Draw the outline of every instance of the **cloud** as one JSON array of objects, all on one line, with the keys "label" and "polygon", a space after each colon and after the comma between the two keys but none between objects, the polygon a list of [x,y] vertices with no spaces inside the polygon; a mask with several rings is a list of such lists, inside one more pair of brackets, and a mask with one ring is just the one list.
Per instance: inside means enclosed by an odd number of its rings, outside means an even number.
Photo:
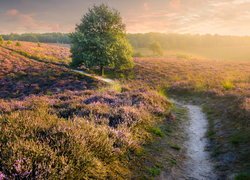
[{"label": "cloud", "polygon": [[174,10],[180,10],[181,8],[181,1],[179,0],[171,0],[169,3],[170,8]]},{"label": "cloud", "polygon": [[[116,8],[124,18],[124,22],[126,23],[128,32],[148,32],[152,31],[163,32],[188,33],[200,33],[204,34],[209,33],[240,35],[249,35],[250,23],[250,0],[156,0],[128,0],[126,1],[102,0],[112,7]],[[71,32],[74,30],[75,24],[79,23],[82,11],[86,12],[93,2],[101,2],[98,0],[88,0],[84,1],[80,0],[74,0],[70,1],[66,0],[40,1],[26,0],[22,0],[21,3],[16,3],[21,0],[5,1],[0,1],[0,28],[2,32],[10,32],[14,31],[19,33],[24,32],[53,32],[57,31],[64,32]],[[53,8],[56,2],[57,2],[57,8]],[[12,8],[14,7],[19,7],[16,9]]]},{"label": "cloud", "polygon": [[17,13],[19,13],[17,9],[11,9],[7,11],[6,14],[6,15],[11,16],[15,16],[19,14]]},{"label": "cloud", "polygon": [[145,11],[149,10],[149,5],[146,1],[143,5],[144,10],[147,10]]},{"label": "cloud", "polygon": [[22,13],[16,9],[10,9],[6,11],[5,15],[9,18],[10,18],[9,20],[16,22],[16,30],[20,31],[21,32],[27,32],[31,31],[36,32],[57,32],[61,30],[61,26],[57,23],[49,23],[42,21],[36,20],[34,14],[30,14]]}]

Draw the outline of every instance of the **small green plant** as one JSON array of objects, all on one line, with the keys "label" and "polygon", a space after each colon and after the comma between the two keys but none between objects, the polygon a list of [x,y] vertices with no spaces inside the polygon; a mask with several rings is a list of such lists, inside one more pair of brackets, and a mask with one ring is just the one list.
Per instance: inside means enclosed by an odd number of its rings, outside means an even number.
[{"label": "small green plant", "polygon": [[236,146],[242,143],[246,143],[250,137],[250,133],[247,131],[241,130],[243,131],[233,134],[230,138],[230,142],[234,145]]},{"label": "small green plant", "polygon": [[248,173],[240,173],[236,175],[234,179],[237,180],[249,180],[250,178],[250,174]]},{"label": "small green plant", "polygon": [[173,158],[169,158],[171,159],[168,159],[169,163],[173,166],[177,164],[177,160]]},{"label": "small green plant", "polygon": [[143,57],[143,54],[140,52],[135,52],[133,55],[133,57]]},{"label": "small green plant", "polygon": [[169,143],[169,145],[171,148],[179,151],[181,148],[181,147],[176,144],[172,143]]},{"label": "small green plant", "polygon": [[232,82],[227,80],[227,81],[222,82],[222,87],[226,90],[230,90],[234,88],[235,87],[233,83]]},{"label": "small green plant", "polygon": [[162,137],[164,136],[164,134],[160,128],[156,127],[152,127],[150,130],[153,134],[157,136]]},{"label": "small green plant", "polygon": [[16,46],[19,47],[21,46],[21,43],[20,42],[16,42]]},{"label": "small green plant", "polygon": [[151,176],[155,177],[156,176],[160,175],[161,170],[157,167],[151,167],[153,168],[149,168],[148,170]]},{"label": "small green plant", "polygon": [[8,45],[12,44],[12,41],[8,40],[6,44]]}]

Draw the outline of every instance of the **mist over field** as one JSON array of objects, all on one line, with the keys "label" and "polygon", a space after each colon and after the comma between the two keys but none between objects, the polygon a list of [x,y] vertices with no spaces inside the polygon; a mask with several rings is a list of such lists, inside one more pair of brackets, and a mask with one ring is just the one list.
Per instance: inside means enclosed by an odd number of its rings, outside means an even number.
[{"label": "mist over field", "polygon": [[10,1],[0,0],[0,180],[19,179],[159,179],[249,180],[250,176],[250,19],[250,0],[156,0],[118,1],[112,0],[74,1],[60,0],[34,1],[30,0],[14,0]]}]

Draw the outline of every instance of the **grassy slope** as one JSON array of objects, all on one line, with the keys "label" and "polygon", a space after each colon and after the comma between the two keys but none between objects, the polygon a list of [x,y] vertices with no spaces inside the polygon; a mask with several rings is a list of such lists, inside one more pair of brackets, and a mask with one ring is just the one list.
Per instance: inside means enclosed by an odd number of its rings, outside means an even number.
[{"label": "grassy slope", "polygon": [[65,68],[34,61],[15,52],[0,47],[0,59],[2,67],[0,71],[1,96],[0,101],[0,153],[0,175],[9,178],[45,178],[88,179],[92,178],[105,179],[126,179],[131,177],[130,160],[142,146],[152,138],[152,128],[168,117],[170,104],[164,98],[154,91],[145,88],[137,90],[130,90],[122,87],[118,89],[108,88],[103,84],[81,75],[73,73]]},{"label": "grassy slope", "polygon": [[220,169],[223,174],[230,174],[233,172],[247,172],[249,169],[249,159],[248,161],[250,144],[249,140],[250,132],[249,126],[250,108],[249,100],[250,96],[249,88],[250,86],[249,77],[250,63],[245,61],[238,62],[232,61],[224,61],[200,60],[194,59],[186,60],[175,58],[166,59],[148,58],[141,58],[136,60],[137,64],[135,71],[133,80],[130,81],[132,87],[145,86],[145,83],[153,89],[165,89],[171,94],[175,94],[178,98],[182,98],[192,100],[196,100],[201,103],[205,103],[207,107],[203,109],[210,115],[210,132],[208,133],[211,139],[213,139],[215,155],[218,162],[218,169]]}]

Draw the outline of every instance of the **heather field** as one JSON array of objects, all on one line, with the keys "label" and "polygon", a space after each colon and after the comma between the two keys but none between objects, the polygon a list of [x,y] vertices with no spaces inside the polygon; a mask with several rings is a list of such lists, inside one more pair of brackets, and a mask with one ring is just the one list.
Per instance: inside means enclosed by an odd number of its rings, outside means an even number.
[{"label": "heather field", "polygon": [[212,148],[212,155],[216,162],[216,167],[222,172],[226,173],[243,171],[248,172],[249,168],[250,134],[250,61],[218,61],[214,60],[184,59],[176,57],[167,59],[159,58],[135,58],[136,66],[134,70],[132,80],[128,80],[130,87],[132,88],[144,86],[148,86],[153,89],[157,89],[161,93],[167,93],[168,96],[183,101],[203,106],[203,110],[207,116],[209,121],[209,127],[207,133],[207,137],[211,140]]},{"label": "heather field", "polygon": [[[201,105],[209,120],[209,128],[207,134],[211,141],[211,151],[219,171],[229,175],[232,170],[237,173],[246,172],[249,167],[249,139],[250,95],[250,61],[227,61],[209,60],[176,56],[169,58],[135,58],[135,66],[133,70],[126,72],[127,78],[116,78],[121,83],[114,87],[74,72],[67,68],[70,57],[69,48],[52,45],[23,42],[18,47],[15,42],[9,43],[5,42],[0,49],[0,60],[1,64],[0,75],[0,115],[1,131],[0,135],[1,147],[1,171],[4,176],[11,178],[29,178],[33,177],[42,178],[62,178],[71,179],[75,178],[96,179],[125,179],[135,177],[135,174],[151,178],[158,175],[161,165],[153,164],[145,157],[144,145],[156,138],[172,142],[164,152],[170,154],[167,161],[172,165],[163,166],[168,169],[181,160],[175,156],[184,152],[175,149],[183,148],[171,137],[171,131],[181,131],[177,127],[173,127],[173,120],[175,120],[175,113],[166,97],[170,97],[183,101]],[[131,163],[138,164],[138,169],[131,168]],[[114,77],[113,74],[107,73],[107,76]],[[146,161],[146,169],[142,167]],[[163,130],[158,127],[163,124]],[[152,151],[151,158],[155,158]],[[158,144],[158,149],[163,146]]]},{"label": "heather field", "polygon": [[207,180],[250,180],[250,52],[250,0],[163,0],[153,1],[71,0],[48,0],[44,1],[26,0],[0,0],[0,180],[55,180],[59,179],[72,180]]},{"label": "heather field", "polygon": [[70,58],[70,53],[69,48],[60,46],[46,44],[44,43],[36,43],[26,42],[10,41],[6,41],[4,45],[6,47],[24,55],[27,57],[34,58],[32,59],[42,60],[46,62],[59,63],[59,64],[68,65],[71,59]]},{"label": "heather field", "polygon": [[[115,88],[74,72],[66,68],[47,63],[40,62],[43,56],[39,56],[40,60],[29,59],[26,53],[27,44],[19,47],[19,52],[0,47],[1,72],[0,81],[1,86],[0,91],[0,140],[1,144],[0,169],[1,176],[10,179],[28,179],[32,178],[43,179],[51,178],[76,179],[126,179],[133,176],[130,169],[129,156],[133,157],[142,149],[142,145],[149,141],[155,136],[152,131],[157,124],[171,118],[170,111],[170,103],[156,92],[145,88],[141,88],[137,90],[129,90],[123,87]],[[50,54],[61,47],[49,46],[49,51],[45,54]]]}]

